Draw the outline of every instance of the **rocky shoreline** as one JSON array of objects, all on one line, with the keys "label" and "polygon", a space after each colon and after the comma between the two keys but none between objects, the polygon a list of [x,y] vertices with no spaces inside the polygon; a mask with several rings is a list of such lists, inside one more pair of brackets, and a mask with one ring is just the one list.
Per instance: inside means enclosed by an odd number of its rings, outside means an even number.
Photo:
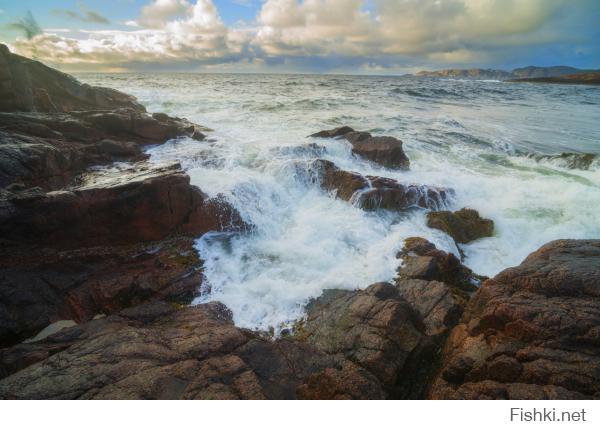
[{"label": "rocky shoreline", "polygon": [[[230,310],[218,302],[190,306],[202,280],[202,263],[194,247],[194,240],[208,231],[246,232],[252,229],[223,197],[210,198],[194,185],[178,164],[149,164],[143,147],[181,136],[202,141],[208,130],[184,119],[149,113],[131,96],[109,89],[91,87],[37,62],[10,53],[6,47],[0,46],[0,385],[1,399],[600,399],[600,241],[556,240],[530,255],[520,266],[504,271],[491,280],[482,278],[463,265],[459,258],[420,238],[408,238],[398,256],[398,275],[393,283],[378,283],[357,291],[328,290],[307,305],[305,318],[277,337],[234,326]],[[312,146],[316,158],[307,166],[297,166],[323,191],[366,210],[428,210],[428,226],[444,231],[459,244],[493,235],[494,224],[471,209],[446,211],[454,190],[347,172],[324,159],[318,145]],[[315,133],[314,138],[346,140],[356,156],[389,168],[405,170],[411,166],[399,139],[342,128]]]}]

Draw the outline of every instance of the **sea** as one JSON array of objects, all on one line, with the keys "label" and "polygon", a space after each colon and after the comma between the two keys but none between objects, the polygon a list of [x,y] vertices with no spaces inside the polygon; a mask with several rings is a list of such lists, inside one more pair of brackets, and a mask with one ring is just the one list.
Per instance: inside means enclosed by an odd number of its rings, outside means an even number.
[{"label": "sea", "polygon": [[[210,128],[205,141],[178,139],[148,149],[152,162],[179,161],[195,185],[210,196],[223,195],[253,228],[245,233],[209,233],[197,239],[196,246],[204,263],[204,279],[194,303],[221,301],[231,309],[237,326],[279,332],[304,315],[304,305],[327,289],[359,290],[377,282],[394,280],[399,262],[395,256],[408,236],[426,237],[440,248],[460,255],[452,239],[442,232],[426,227],[426,210],[416,209],[401,213],[367,212],[320,189],[299,171],[316,156],[330,160],[344,170],[396,179],[400,182],[452,188],[455,193],[447,209],[473,208],[495,222],[495,235],[462,246],[465,264],[481,275],[492,276],[518,263],[549,240],[600,238],[600,163],[597,159],[584,169],[572,167],[561,158],[542,157],[564,153],[600,153],[600,87],[376,76],[230,74],[83,74],[77,75],[81,82],[118,89],[134,95],[152,112],[165,112]],[[310,138],[309,134],[343,125],[401,139],[411,163],[410,171],[387,169],[354,156],[346,141]],[[327,148],[321,155],[297,149],[312,142]]]}]

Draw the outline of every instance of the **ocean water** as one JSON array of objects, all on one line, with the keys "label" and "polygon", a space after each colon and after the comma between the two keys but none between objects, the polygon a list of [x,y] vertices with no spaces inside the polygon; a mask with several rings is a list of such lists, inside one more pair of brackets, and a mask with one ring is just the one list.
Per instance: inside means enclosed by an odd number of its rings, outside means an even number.
[{"label": "ocean water", "polygon": [[[179,160],[195,184],[209,195],[223,194],[256,229],[244,235],[207,234],[196,242],[205,264],[205,283],[199,287],[197,302],[220,300],[233,310],[235,322],[243,327],[278,330],[303,315],[303,305],[329,288],[354,289],[393,279],[399,263],[394,256],[407,236],[423,236],[445,250],[457,252],[452,240],[441,232],[426,228],[424,211],[416,210],[401,214],[385,212],[367,213],[322,191],[297,172],[316,155],[294,148],[313,142],[326,146],[324,157],[346,170],[393,178],[401,182],[453,187],[457,195],[448,207],[453,210],[468,206],[495,221],[496,235],[464,246],[465,263],[478,273],[491,276],[508,267],[519,264],[528,254],[550,240],[565,238],[600,238],[600,166],[597,162],[588,170],[569,170],[558,161],[537,161],[526,154],[600,153],[600,87],[536,85],[481,81],[424,80],[392,77],[282,75],[129,74],[83,74],[78,77],[86,83],[116,88],[134,95],[153,112],[163,112],[183,117],[213,129],[207,141],[178,140],[150,149],[151,161]],[[307,138],[310,133],[343,125],[402,139],[412,167],[409,172],[389,170],[354,157],[347,142]]]}]

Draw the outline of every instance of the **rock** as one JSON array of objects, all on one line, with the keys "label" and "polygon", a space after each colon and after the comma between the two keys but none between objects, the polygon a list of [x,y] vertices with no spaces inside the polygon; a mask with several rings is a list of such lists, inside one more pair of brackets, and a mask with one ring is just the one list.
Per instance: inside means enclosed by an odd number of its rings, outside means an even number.
[{"label": "rock", "polygon": [[327,130],[321,131],[311,135],[311,136],[308,137],[327,138],[332,138],[341,137],[347,134],[348,133],[355,132],[353,131],[355,130],[350,127],[346,126],[341,127],[330,130]]},{"label": "rock", "polygon": [[529,256],[520,266],[506,270],[483,284],[470,302],[460,323],[452,332],[442,354],[441,367],[428,396],[437,399],[563,399],[600,398],[600,240],[563,240],[549,243]]},{"label": "rock", "polygon": [[[5,399],[282,399],[309,398],[376,398],[383,395],[376,382],[366,371],[339,357],[329,356],[305,343],[264,339],[249,331],[236,328],[233,324],[230,311],[218,302],[189,307],[178,307],[161,302],[153,302],[122,311],[118,314],[63,330],[39,342],[20,345],[0,351],[0,371],[8,376],[0,381],[0,398]],[[327,375],[327,381],[315,375]]]},{"label": "rock", "polygon": [[456,242],[465,244],[484,237],[489,237],[493,236],[494,228],[494,222],[489,219],[481,218],[478,212],[472,209],[464,208],[453,213],[448,211],[431,212],[427,214],[427,223],[428,227],[438,229],[450,235]]},{"label": "rock", "polygon": [[473,292],[485,278],[473,273],[468,267],[464,266],[461,262],[454,254],[445,252],[437,249],[433,244],[422,238],[416,237],[412,237],[405,240],[403,249],[397,254],[397,258],[402,259],[402,264],[398,269],[398,280],[415,279],[419,279],[429,281],[438,281],[446,283],[462,290],[468,293]]},{"label": "rock", "polygon": [[6,46],[0,44],[0,111],[7,112],[19,111],[24,112],[67,112],[81,110],[116,108],[129,108],[143,113],[146,109],[137,102],[135,98],[121,92],[107,88],[93,87],[79,82],[71,76],[46,66],[39,62],[11,53]]},{"label": "rock", "polygon": [[410,162],[403,150],[403,142],[393,137],[382,136],[380,137],[374,137],[361,140],[352,143],[353,153],[367,159],[375,162],[385,167],[391,168],[395,168],[403,170],[408,170],[410,166]]},{"label": "rock", "polygon": [[221,198],[210,199],[197,188],[190,185],[190,180],[178,164],[156,166],[142,163],[123,170],[102,171],[88,174],[80,185],[67,190],[50,192],[32,191],[6,194],[0,207],[0,238],[22,244],[26,243],[63,249],[94,246],[125,244],[161,240],[172,234],[179,233],[198,235],[215,230],[241,229],[245,226],[238,213]]},{"label": "rock", "polygon": [[377,163],[385,167],[408,170],[410,166],[410,162],[403,150],[403,142],[393,137],[385,136],[373,137],[369,132],[360,132],[346,126],[330,130],[321,131],[310,136],[310,137],[331,138],[344,138],[351,144],[353,153],[364,158]]},{"label": "rock", "polygon": [[115,161],[138,161],[148,157],[141,151],[144,145],[162,143],[171,138],[198,136],[198,126],[181,119],[159,116],[160,120],[155,120],[147,114],[125,109],[112,112],[76,112],[69,114],[0,113],[0,187],[9,185],[14,182],[23,182],[33,186],[41,186],[47,189],[56,189],[64,187],[77,175],[90,166],[106,164]]},{"label": "rock", "polygon": [[402,264],[399,268],[396,283],[401,295],[421,316],[426,329],[426,334],[430,336],[444,336],[457,325],[468,301],[482,279],[461,263],[456,256],[437,249],[434,245],[422,238],[408,238],[405,242],[404,248],[397,256],[402,259]]},{"label": "rock", "polygon": [[363,291],[352,291],[330,290],[309,304],[306,319],[297,331],[297,336],[328,354],[341,355],[368,371],[378,379],[387,392],[399,397],[410,397],[412,386],[418,377],[418,372],[408,371],[424,356],[423,351],[427,351],[428,339],[422,332],[422,323],[415,312],[400,295],[398,289],[390,284],[380,283],[372,285]]},{"label": "rock", "polygon": [[359,174],[342,170],[329,161],[318,159],[311,162],[309,166],[310,176],[326,190],[335,193],[337,197],[350,202],[366,210],[374,210],[383,209],[395,211],[402,211],[417,207],[433,209],[438,209],[445,206],[452,191],[442,188],[417,185],[403,185],[392,179],[372,176],[363,176]]},{"label": "rock", "polygon": [[124,246],[96,247],[61,252],[34,248],[5,248],[0,257],[0,346],[7,346],[35,335],[50,324],[63,320],[88,321],[98,314],[110,314],[150,299],[159,299],[188,304],[195,296],[202,279],[200,268],[202,264],[193,245],[193,240],[188,238],[175,238],[155,243]]},{"label": "rock", "polygon": [[589,153],[560,153],[562,154],[554,155],[528,154],[528,157],[533,159],[538,162],[543,162],[552,164],[567,169],[591,170],[595,167],[600,167],[600,155]]}]

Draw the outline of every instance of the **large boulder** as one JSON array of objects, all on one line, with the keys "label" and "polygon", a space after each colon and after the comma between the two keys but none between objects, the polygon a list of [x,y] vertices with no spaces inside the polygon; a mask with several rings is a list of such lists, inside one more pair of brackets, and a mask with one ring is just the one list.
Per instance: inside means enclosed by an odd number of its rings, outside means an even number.
[{"label": "large boulder", "polygon": [[211,231],[233,230],[245,227],[237,211],[221,198],[210,198],[190,184],[190,178],[183,172],[178,164],[155,165],[140,163],[129,168],[98,171],[85,175],[81,184],[66,190],[46,192],[36,188],[14,193],[5,192],[0,205],[0,238],[20,244],[32,244],[57,248],[71,248],[134,243],[159,240],[176,233],[198,235]]},{"label": "large boulder", "polygon": [[310,176],[324,189],[334,193],[339,198],[352,203],[363,209],[371,211],[381,209],[396,211],[402,211],[417,207],[429,209],[439,209],[445,207],[452,191],[444,188],[412,184],[404,185],[392,179],[372,176],[363,176],[357,173],[341,170],[333,163],[326,160],[318,159],[310,162],[309,169]]},{"label": "large boulder", "polygon": [[21,247],[17,249],[6,247],[0,255],[0,347],[10,345],[33,336],[49,325],[65,320],[80,322],[88,320],[99,314],[110,314],[150,299],[159,299],[179,303],[189,303],[195,297],[202,278],[200,269],[202,264],[193,246],[194,242],[191,238],[180,237],[157,242],[124,246],[96,247],[66,251]]},{"label": "large boulder", "polygon": [[376,377],[389,396],[396,398],[419,397],[419,392],[424,386],[422,379],[427,373],[434,356],[435,346],[424,332],[423,323],[412,307],[404,300],[395,286],[387,283],[373,284],[363,291],[328,290],[319,298],[308,304],[306,319],[296,328],[296,336],[329,354],[340,355],[366,370]]},{"label": "large boulder", "polygon": [[180,307],[160,302],[150,302],[105,318],[96,319],[85,324],[64,329],[38,342],[23,344],[0,351],[0,374],[6,377],[0,381],[0,398],[5,399],[281,399],[314,398],[357,399],[382,398],[383,393],[377,381],[366,371],[341,357],[328,355],[305,343],[286,340],[274,341],[234,326],[228,309],[216,302],[190,307]]},{"label": "large boulder", "polygon": [[427,223],[428,227],[437,229],[443,231],[452,237],[458,243],[465,244],[481,238],[494,236],[494,222],[489,219],[482,218],[476,210],[464,208],[456,212],[444,211],[438,211],[427,213]]},{"label": "large boulder", "polygon": [[429,397],[439,399],[567,399],[600,398],[600,240],[563,240],[549,243],[529,256],[520,266],[506,270],[482,285],[468,305],[461,323],[452,332],[442,354],[440,371],[432,386]]},{"label": "large boulder", "polygon": [[388,136],[373,137],[370,133],[356,131],[350,127],[345,126],[329,130],[321,131],[310,136],[310,137],[329,138],[344,138],[351,144],[353,153],[359,156],[389,168],[395,168],[404,170],[408,170],[410,166],[410,162],[403,150],[403,143],[401,140]]},{"label": "large boulder", "polygon": [[0,112],[67,112],[79,110],[124,108],[130,108],[144,113],[145,108],[137,102],[135,98],[121,92],[108,88],[94,87],[78,82],[74,77],[58,71],[36,61],[11,53],[6,45],[0,44]]}]

